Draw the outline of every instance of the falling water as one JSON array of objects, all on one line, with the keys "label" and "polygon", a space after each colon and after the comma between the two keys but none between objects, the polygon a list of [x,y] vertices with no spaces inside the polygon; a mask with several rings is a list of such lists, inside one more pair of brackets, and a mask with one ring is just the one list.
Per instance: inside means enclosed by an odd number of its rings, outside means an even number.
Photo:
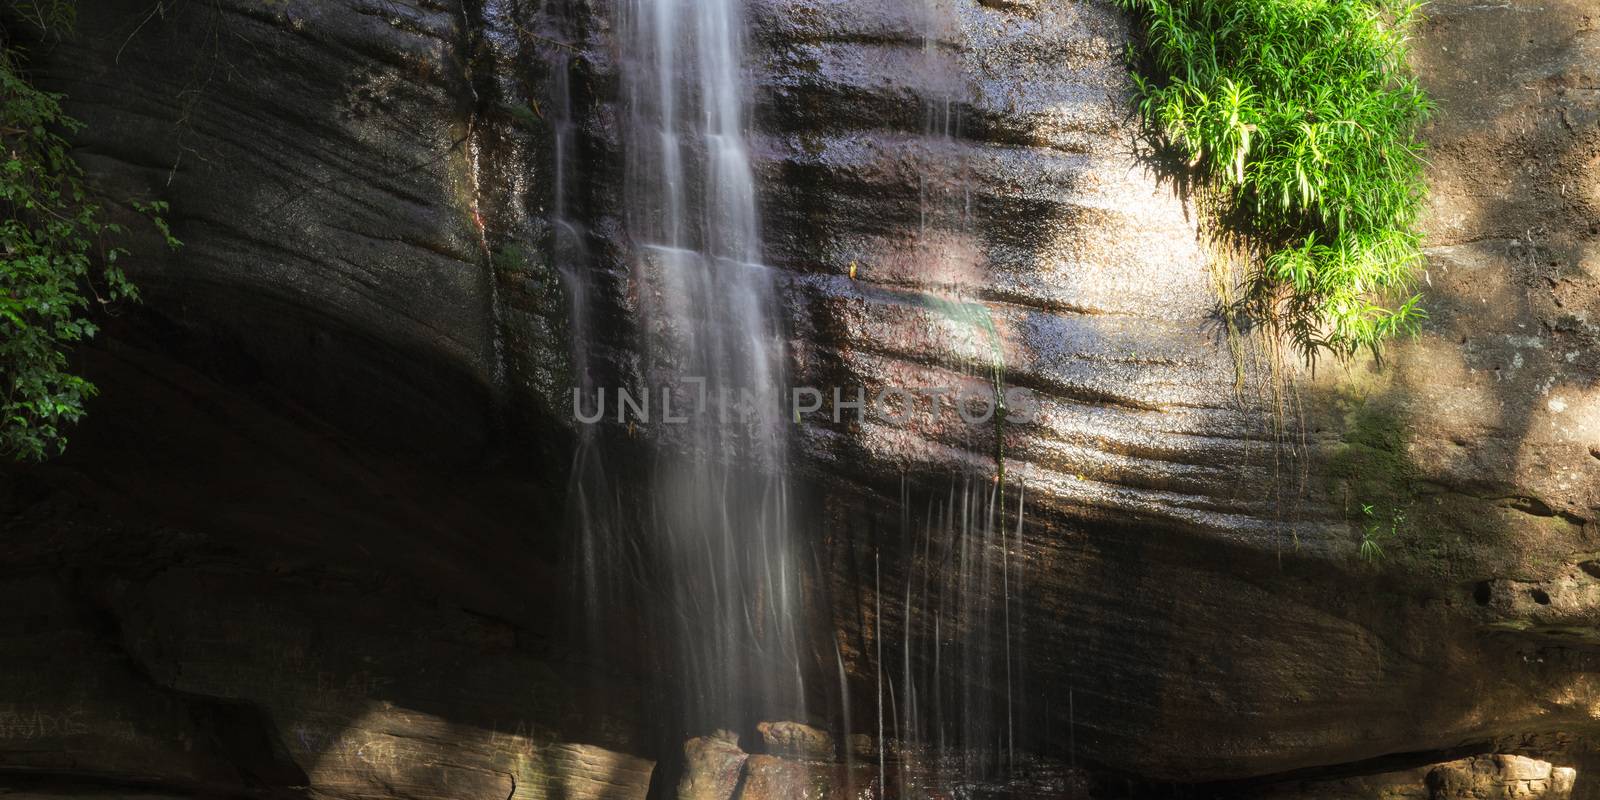
[{"label": "falling water", "polygon": [[[585,578],[592,606],[609,599],[602,587],[624,579],[636,582],[633,599],[650,614],[648,636],[671,661],[663,666],[682,733],[694,735],[800,712],[803,691],[799,656],[799,564],[791,531],[784,420],[779,414],[785,349],[770,269],[763,267],[755,188],[746,143],[741,0],[628,0],[619,7],[618,30],[621,38],[627,285],[638,339],[628,347],[640,357],[629,392],[655,414],[655,424],[632,441],[648,442],[608,456],[646,462],[597,466],[602,448],[581,444],[574,494],[582,514]],[[580,396],[595,398],[600,388],[580,380]],[[557,122],[557,149],[565,147],[567,131]],[[565,191],[566,172],[558,169],[559,190]]]},{"label": "falling water", "polygon": [[[608,599],[594,587],[619,582],[635,584],[626,607],[645,610],[655,649],[672,657],[668,669],[680,734],[697,735],[767,719],[805,719],[801,644],[807,640],[799,581],[801,570],[787,470],[787,420],[771,413],[743,416],[719,389],[767,411],[781,408],[785,355],[773,276],[761,263],[762,245],[746,132],[742,0],[627,0],[619,10],[625,233],[628,246],[626,292],[636,339],[625,347],[638,355],[635,396],[649,395],[660,406],[664,386],[679,410],[710,404],[712,412],[624,439],[643,448],[604,449],[586,434],[575,476],[575,498],[582,507],[585,574],[592,605]],[[1005,772],[1017,746],[1016,698],[1023,690],[1015,646],[1023,621],[1014,612],[1024,576],[1022,563],[1013,558],[1023,526],[1021,496],[989,476],[969,475],[923,515],[905,514],[901,548],[862,566],[872,588],[872,649],[855,655],[876,665],[877,696],[861,692],[854,720],[845,654],[834,644],[843,733],[871,732],[879,742],[873,757],[878,787],[907,783],[908,753],[930,754],[946,786]],[[959,144],[959,107],[943,82],[926,104],[930,180],[922,185],[922,253],[941,262],[965,257],[948,243],[971,238],[970,201],[961,166],[945,159]],[[927,74],[950,73],[941,0],[928,0]],[[558,109],[556,147],[562,159],[571,159],[570,109]],[[568,251],[586,261],[582,230],[562,228]],[[645,464],[636,468],[614,460],[642,449]],[[564,169],[557,174],[561,214],[570,177]],[[586,397],[598,388],[585,371],[578,384]],[[585,308],[577,308],[573,325],[588,325]],[[992,364],[972,366],[985,379]]]},{"label": "falling water", "polygon": [[[1010,782],[1019,776],[1018,750],[1037,728],[1037,716],[1022,708],[1027,679],[1021,643],[1026,622],[1020,612],[1026,585],[1025,561],[1018,558],[1025,521],[1022,486],[998,467],[1006,454],[996,446],[995,475],[978,470],[955,478],[946,496],[930,502],[918,522],[902,519],[896,585],[890,585],[875,571],[875,603],[893,597],[902,608],[899,620],[874,619],[877,642],[894,650],[877,652],[878,695],[897,700],[889,726],[902,753],[897,780],[902,787],[923,779],[961,794]],[[953,43],[959,40],[959,10],[948,0],[922,0],[923,151],[927,161],[918,172],[919,240],[916,249],[925,263],[924,281],[938,285],[941,276],[972,274],[975,240],[970,177],[962,138],[961,69]],[[923,302],[943,318],[969,327],[994,355],[964,365],[972,377],[991,382],[1002,392],[1005,373],[994,322],[981,300],[928,294]],[[912,491],[902,490],[901,507],[912,507]],[[981,452],[983,435],[975,430],[973,443]]]}]

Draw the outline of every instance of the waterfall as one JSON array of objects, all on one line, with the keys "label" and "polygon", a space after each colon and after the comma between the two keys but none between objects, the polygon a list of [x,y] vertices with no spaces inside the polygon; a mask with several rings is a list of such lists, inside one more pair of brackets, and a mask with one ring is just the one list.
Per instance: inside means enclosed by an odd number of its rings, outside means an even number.
[{"label": "waterfall", "polygon": [[625,56],[627,230],[635,249],[633,266],[643,331],[646,386],[661,387],[685,407],[717,409],[662,428],[657,446],[649,526],[670,599],[685,719],[694,734],[717,725],[742,724],[799,703],[798,621],[800,605],[785,459],[786,420],[778,416],[783,377],[783,343],[771,273],[762,265],[755,187],[745,137],[744,23],[741,0],[628,0],[621,25]]},{"label": "waterfall", "polygon": [[[747,139],[742,0],[626,0],[617,8],[620,63],[627,287],[637,339],[626,346],[638,359],[628,397],[643,401],[653,418],[646,431],[628,430],[626,458],[645,463],[602,465],[594,433],[586,431],[574,473],[574,501],[582,507],[583,572],[592,604],[605,602],[607,593],[594,588],[619,575],[633,576],[655,651],[671,658],[663,671],[684,734],[694,735],[802,714],[800,562],[792,529],[784,409],[785,343],[771,270],[763,265],[756,195]],[[580,379],[580,394],[594,398],[595,385]],[[558,151],[567,143],[558,120]]]},{"label": "waterfall", "polygon": [[[645,651],[666,657],[654,713],[668,719],[667,743],[725,728],[748,730],[760,720],[807,719],[805,675],[818,679],[818,696],[837,690],[841,734],[870,733],[898,744],[876,747],[877,785],[908,785],[915,760],[946,785],[963,784],[1010,772],[1022,722],[1013,716],[1025,677],[1013,648],[1023,622],[1011,612],[1024,572],[1011,556],[1022,531],[1022,497],[984,475],[964,475],[915,522],[910,494],[901,497],[902,539],[865,537],[873,554],[851,571],[872,603],[856,610],[865,647],[854,652],[863,679],[876,679],[876,691],[855,694],[838,631],[809,627],[801,585],[803,548],[796,524],[788,466],[791,422],[784,414],[785,340],[773,272],[763,264],[756,186],[748,149],[743,0],[624,0],[617,9],[623,241],[616,287],[589,285],[605,256],[583,247],[587,234],[567,218],[568,193],[579,189],[565,163],[575,159],[571,107],[556,107],[558,250],[569,267],[580,394],[591,399],[602,385],[586,368],[604,326],[590,320],[589,297],[611,293],[628,312],[626,341],[613,342],[633,398],[647,398],[656,423],[636,430],[618,425],[613,394],[605,427],[584,427],[573,474],[574,502],[582,529],[581,573],[591,608],[610,606],[623,614],[591,616],[585,630],[603,640],[618,617],[643,616]],[[947,3],[925,0],[923,77],[927,82],[919,231],[914,247],[932,274],[955,274],[973,237],[966,165],[959,160],[961,124]],[[983,305],[929,294],[926,305],[951,319],[993,331]],[[688,419],[661,425],[665,402]],[[999,365],[976,362],[968,367],[986,379]]]}]

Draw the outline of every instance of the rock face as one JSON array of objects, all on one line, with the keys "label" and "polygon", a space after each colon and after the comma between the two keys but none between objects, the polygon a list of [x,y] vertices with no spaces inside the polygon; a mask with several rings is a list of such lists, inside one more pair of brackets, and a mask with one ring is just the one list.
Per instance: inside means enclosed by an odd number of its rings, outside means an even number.
[{"label": "rock face", "polygon": [[145,305],[110,323],[103,350],[85,349],[80,361],[105,390],[93,421],[76,434],[71,456],[43,467],[0,469],[0,793],[101,796],[642,799],[653,775],[653,730],[639,718],[637,674],[588,663],[572,649],[561,541],[533,532],[559,531],[564,480],[488,469],[499,456],[536,464],[562,440],[549,437],[535,450],[504,434],[519,420],[554,418],[529,387],[565,368],[563,337],[541,334],[523,348],[551,296],[503,238],[542,235],[520,208],[539,208],[549,184],[537,170],[511,166],[532,135],[510,136],[509,112],[483,120],[505,98],[495,9],[472,3],[265,2],[192,3],[82,2],[77,36],[31,48],[39,82],[72,95],[71,112],[89,125],[76,153],[94,181],[115,197],[167,200],[183,250],[167,257],[153,240],[135,244]]},{"label": "rock face", "polygon": [[[1589,644],[1556,632],[1595,624],[1590,561],[1600,500],[1595,348],[1597,205],[1591,184],[1597,152],[1596,19],[1580,2],[1512,9],[1440,2],[1422,33],[1417,65],[1444,110],[1426,134],[1433,143],[1429,328],[1419,340],[1394,348],[1388,363],[1304,372],[1249,349],[1235,355],[1212,318],[1208,271],[1189,205],[1139,157],[1140,138],[1126,111],[1125,21],[1106,4],[754,2],[757,151],[762,154],[769,257],[789,285],[797,383],[825,386],[986,388],[994,372],[1044,398],[1037,421],[1003,429],[965,424],[953,410],[901,424],[812,422],[803,429],[808,469],[826,478],[825,562],[835,642],[856,676],[856,701],[878,689],[962,694],[990,720],[1009,707],[1014,731],[1033,746],[1164,779],[1205,780],[1306,768],[1536,732],[1588,730],[1594,713]],[[907,475],[942,499],[952,469],[992,471],[998,453],[1029,514],[1004,566],[983,565],[988,605],[910,597],[943,571],[904,543],[925,499],[898,503]],[[918,681],[942,652],[931,616],[969,642],[957,689]],[[1373,566],[1356,555],[1367,527],[1388,556]],[[1364,504],[1390,509],[1390,519],[1365,519]],[[605,70],[605,40],[593,40],[595,66]],[[972,643],[1008,618],[1015,629]],[[1026,652],[1002,669],[1007,644]],[[597,151],[613,144],[596,121]]]},{"label": "rock face", "polygon": [[[1438,0],[1419,36],[1416,66],[1443,110],[1431,127],[1427,330],[1378,365],[1269,370],[1250,346],[1237,356],[1211,318],[1210,278],[1189,205],[1145,163],[1126,105],[1126,22],[1107,2],[752,0],[755,147],[769,253],[787,297],[795,382],[829,387],[952,386],[986,392],[996,374],[1042,398],[1041,415],[1026,425],[967,425],[953,409],[901,423],[807,420],[796,468],[816,484],[817,708],[864,715],[881,691],[913,709],[970,708],[1019,748],[1155,782],[1230,781],[1333,767],[1383,773],[1370,759],[1407,752],[1424,765],[1466,746],[1551,760],[1547,797],[1575,765],[1580,796],[1600,701],[1600,528],[1600,17],[1588,0],[1503,5]],[[95,179],[118,195],[168,199],[183,252],[164,258],[147,242],[134,271],[149,300],[116,348],[89,357],[108,394],[71,460],[7,477],[0,770],[180,793],[262,786],[339,797],[643,797],[651,755],[664,751],[638,698],[635,661],[604,674],[576,662],[555,619],[573,565],[560,540],[567,309],[553,264],[554,131],[564,87],[572,100],[569,215],[582,226],[594,290],[584,327],[599,361],[626,372],[630,296],[619,200],[615,46],[608,2],[232,0],[184,4],[84,3],[81,36],[38,51],[37,73],[88,125],[79,155]],[[998,456],[1009,479],[997,535],[933,539],[958,502],[951,472],[993,473]],[[543,474],[455,476],[369,452],[372,439],[478,466],[532,438]],[[1425,787],[1504,780],[1502,760],[1425,775]],[[1358,558],[1364,527],[1381,539],[1385,561]],[[1371,504],[1404,511],[1404,520],[1363,518]]]},{"label": "rock face", "polygon": [[[501,234],[535,241],[544,231],[520,209],[541,207],[549,183],[507,134],[506,98],[495,77],[503,55],[495,7],[481,3],[376,4],[241,0],[154,11],[140,0],[84,3],[76,36],[35,47],[37,81],[71,95],[71,112],[88,125],[75,154],[114,198],[170,201],[170,222],[186,247],[168,258],[154,239],[140,244],[139,282],[176,343],[234,379],[284,389],[298,401],[366,438],[458,459],[481,458],[506,425],[508,395],[563,368],[565,343],[538,317],[565,309],[525,276],[528,267]],[[517,358],[505,357],[507,342],[520,347]]]},{"label": "rock face", "polygon": [[0,474],[0,555],[7,567],[0,600],[0,786],[73,793],[79,785],[213,797],[306,795],[341,798],[548,798],[637,800],[646,794],[654,763],[632,754],[652,751],[634,676],[589,663],[560,643],[568,621],[549,610],[563,599],[549,543],[528,539],[525,525],[548,526],[532,486],[494,474],[430,471],[364,450],[352,439],[295,423],[189,369],[123,343],[114,353],[90,352],[90,367],[110,390],[100,416],[79,432],[74,454],[45,468]]}]

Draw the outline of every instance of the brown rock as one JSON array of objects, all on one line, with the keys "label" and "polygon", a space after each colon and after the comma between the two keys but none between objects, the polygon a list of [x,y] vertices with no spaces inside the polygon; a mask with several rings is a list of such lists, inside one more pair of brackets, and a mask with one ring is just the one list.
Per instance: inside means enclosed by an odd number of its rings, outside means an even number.
[{"label": "brown rock", "polygon": [[874,738],[866,734],[852,734],[848,740],[851,754],[858,758],[877,755],[877,744]]},{"label": "brown rock", "polygon": [[684,746],[685,760],[684,773],[678,787],[678,800],[729,800],[735,790],[748,755],[739,748],[736,735],[727,731],[719,731],[711,736],[690,739]]},{"label": "brown rock", "polygon": [[1557,767],[1552,770],[1550,786],[1548,797],[1552,800],[1563,800],[1571,796],[1575,787],[1577,774],[1575,769],[1571,767]]},{"label": "brown rock", "polygon": [[816,794],[807,791],[813,780],[814,774],[823,771],[819,768],[796,761],[765,755],[757,755],[749,758],[745,765],[745,776],[738,800],[819,800]]},{"label": "brown rock", "polygon": [[763,722],[758,725],[766,753],[776,755],[804,758],[830,760],[836,756],[834,741],[828,732],[815,727],[796,722],[781,721],[777,722]]},{"label": "brown rock", "polygon": [[1503,781],[1545,781],[1551,777],[1552,765],[1548,762],[1517,755],[1496,754],[1493,758],[1494,771]]},{"label": "brown rock", "polygon": [[754,755],[745,763],[744,779],[738,800],[846,800],[866,796],[878,796],[876,765],[858,765],[852,769],[841,765],[789,759],[766,755]]},{"label": "brown rock", "polygon": [[1569,768],[1562,771],[1559,781],[1555,777],[1556,769],[1548,762],[1517,755],[1495,754],[1464,759],[1440,765],[1429,772],[1426,779],[1430,800],[1474,800],[1478,798],[1544,798],[1550,800],[1570,796],[1572,785],[1568,773],[1575,778],[1575,772]]}]

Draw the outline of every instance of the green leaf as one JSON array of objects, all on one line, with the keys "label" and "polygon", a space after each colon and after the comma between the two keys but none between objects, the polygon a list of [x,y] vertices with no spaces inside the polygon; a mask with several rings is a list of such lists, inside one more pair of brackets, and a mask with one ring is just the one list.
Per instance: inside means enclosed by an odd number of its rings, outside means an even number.
[{"label": "green leaf", "polygon": [[[9,212],[0,223],[0,388],[0,454],[23,459],[42,459],[62,452],[66,446],[65,429],[85,416],[84,401],[98,393],[95,385],[69,371],[68,351],[74,344],[94,337],[101,329],[86,313],[108,301],[137,298],[137,291],[117,265],[128,252],[103,240],[107,237],[122,238],[128,233],[121,224],[107,221],[81,180],[82,172],[69,156],[67,140],[54,131],[75,132],[83,126],[62,112],[61,96],[39,91],[26,80],[16,51],[0,51],[0,128],[6,129],[6,160],[0,170],[0,198]],[[71,21],[72,2],[11,2],[22,19],[62,34]],[[165,202],[132,202],[133,208],[147,217],[169,246],[179,246],[164,218]]]}]

